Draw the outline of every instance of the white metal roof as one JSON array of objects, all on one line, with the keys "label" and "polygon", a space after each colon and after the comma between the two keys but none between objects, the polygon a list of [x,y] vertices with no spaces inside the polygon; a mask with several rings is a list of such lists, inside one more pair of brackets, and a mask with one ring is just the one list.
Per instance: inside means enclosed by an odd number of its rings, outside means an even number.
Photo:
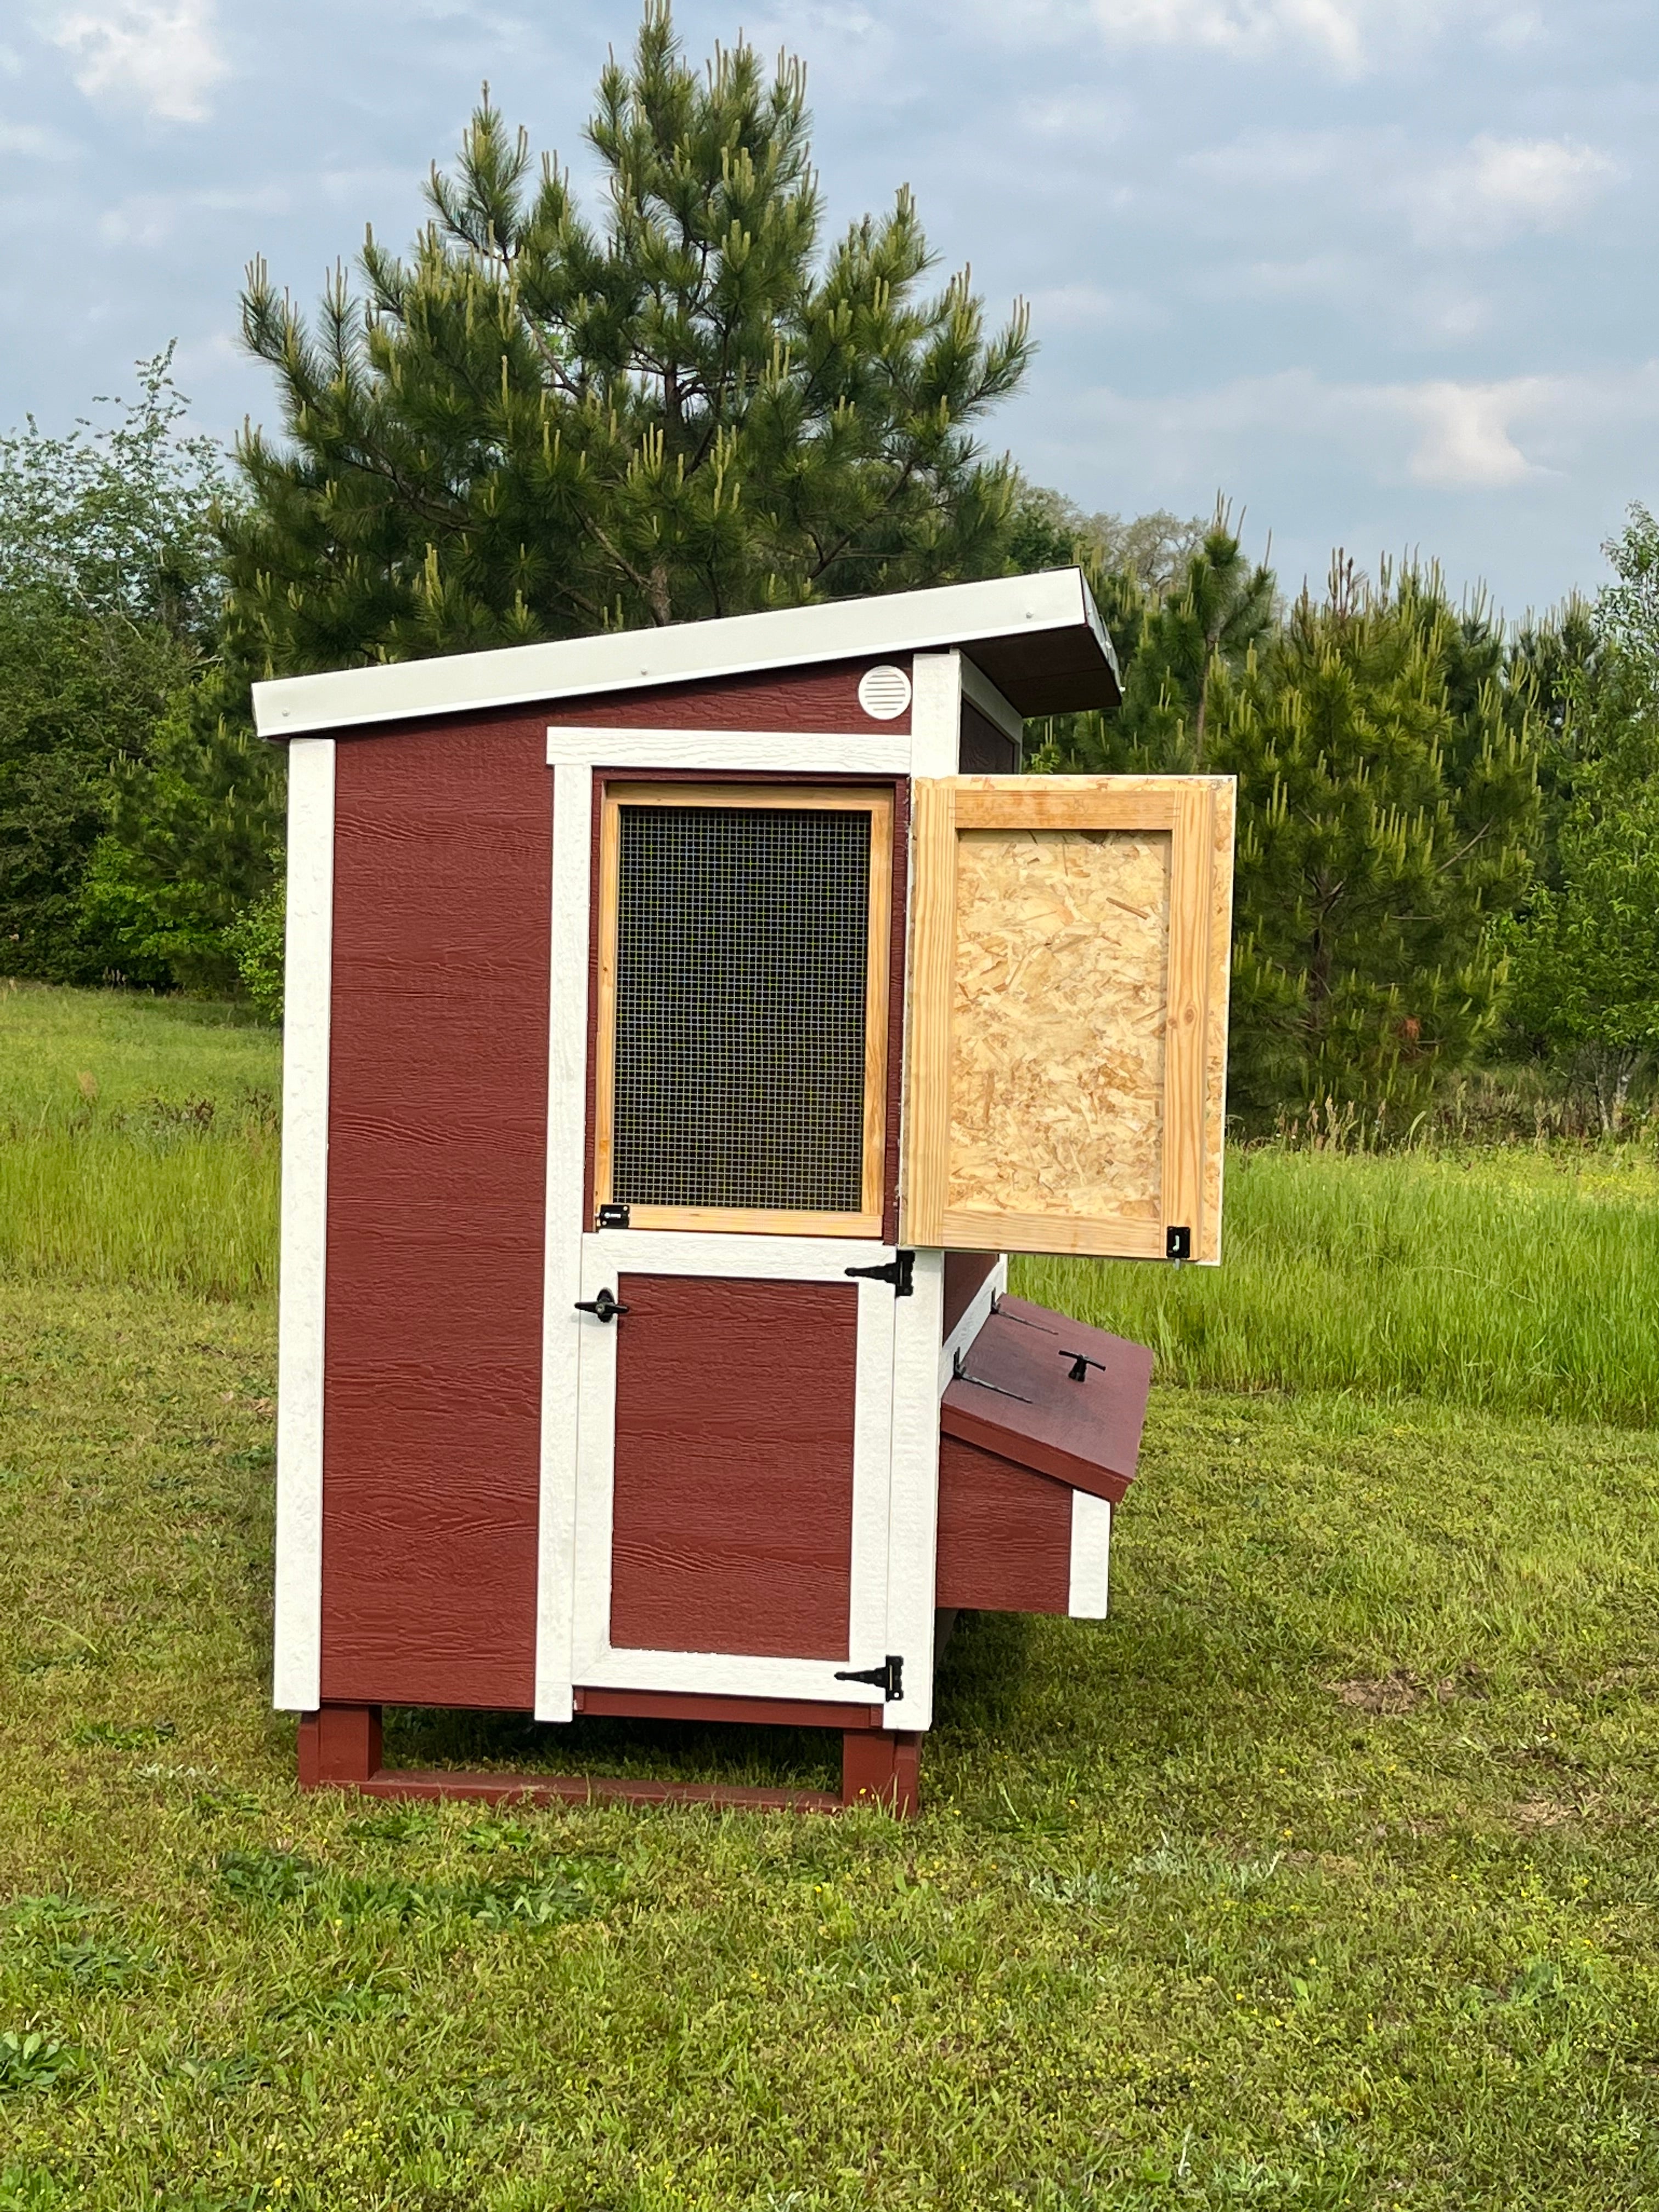
[{"label": "white metal roof", "polygon": [[1036,714],[1112,703],[1117,694],[1117,666],[1109,640],[1080,569],[1070,568],[688,623],[277,679],[252,687],[256,726],[263,737],[279,740],[311,732],[443,714],[678,684],[853,658],[959,647],[969,653],[1021,714]]}]

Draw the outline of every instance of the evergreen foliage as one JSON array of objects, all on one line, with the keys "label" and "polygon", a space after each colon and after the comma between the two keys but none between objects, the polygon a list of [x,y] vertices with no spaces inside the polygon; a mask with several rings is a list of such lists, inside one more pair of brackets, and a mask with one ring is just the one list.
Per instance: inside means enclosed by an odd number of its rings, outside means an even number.
[{"label": "evergreen foliage", "polygon": [[171,381],[171,349],[139,365],[139,396],[102,427],[83,421],[62,437],[46,434],[34,422],[0,441],[0,969],[62,981],[92,981],[113,970],[139,981],[162,980],[165,971],[134,959],[87,907],[83,890],[94,852],[112,823],[121,774],[149,758],[167,706],[212,651],[218,612],[217,552],[211,518],[224,489],[221,453],[209,440],[179,434],[185,404]]},{"label": "evergreen foliage", "polygon": [[1512,968],[1509,1017],[1514,1035],[1588,1088],[1605,1133],[1620,1128],[1635,1079],[1659,1058],[1659,526],[1645,508],[1633,506],[1622,534],[1606,548],[1618,579],[1589,607],[1574,602],[1528,647],[1553,708],[1546,756],[1548,834],[1542,879],[1525,915],[1502,933]]},{"label": "evergreen foliage", "polygon": [[632,63],[606,67],[587,137],[605,172],[605,217],[597,228],[581,216],[568,175],[509,131],[485,91],[452,174],[432,172],[431,221],[406,261],[369,238],[362,254],[362,299],[337,274],[313,331],[256,264],[243,302],[246,338],[278,380],[287,444],[250,434],[240,453],[251,500],[227,535],[234,649],[256,672],[301,671],[683,620],[1008,572],[1018,484],[1011,464],[982,458],[970,427],[1019,383],[1030,354],[1024,310],[991,336],[965,270],[930,296],[921,289],[933,258],[908,193],[822,252],[822,194],[810,161],[803,71],[787,58],[769,83],[747,44],[720,51],[702,76],[685,63],[665,5],[649,0]]},{"label": "evergreen foliage", "polygon": [[1304,593],[1279,629],[1235,673],[1218,655],[1211,665],[1207,768],[1237,775],[1239,799],[1231,1086],[1233,1105],[1248,1117],[1326,1097],[1407,1109],[1422,1099],[1437,1073],[1465,1063],[1491,1033],[1498,1014],[1504,963],[1489,925],[1526,895],[1538,811],[1535,732],[1524,712],[1516,723],[1495,676],[1464,696],[1456,689],[1473,639],[1432,574],[1408,570],[1373,587],[1340,560],[1322,603]]},{"label": "evergreen foliage", "polygon": [[[1123,704],[1110,716],[1091,713],[1054,718],[1045,725],[1032,763],[1039,770],[1091,773],[1195,773],[1206,769],[1210,679],[1217,667],[1237,671],[1273,627],[1276,611],[1275,579],[1265,564],[1250,562],[1225,508],[1221,506],[1164,591],[1149,586],[1137,570],[1121,565],[1095,572],[1096,594],[1118,653],[1124,679]],[[1123,538],[1129,543],[1139,526],[1131,526]],[[1160,526],[1166,517],[1141,519]]]}]

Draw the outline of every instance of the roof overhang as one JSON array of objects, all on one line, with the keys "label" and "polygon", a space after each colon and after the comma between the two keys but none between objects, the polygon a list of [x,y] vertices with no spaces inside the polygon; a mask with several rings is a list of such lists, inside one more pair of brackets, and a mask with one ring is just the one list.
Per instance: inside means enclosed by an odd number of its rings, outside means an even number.
[{"label": "roof overhang", "polygon": [[277,679],[252,687],[256,728],[272,741],[354,726],[682,684],[845,659],[957,648],[970,657],[1019,714],[1027,717],[1116,705],[1121,695],[1115,655],[1082,572],[1073,568],[688,623]]}]

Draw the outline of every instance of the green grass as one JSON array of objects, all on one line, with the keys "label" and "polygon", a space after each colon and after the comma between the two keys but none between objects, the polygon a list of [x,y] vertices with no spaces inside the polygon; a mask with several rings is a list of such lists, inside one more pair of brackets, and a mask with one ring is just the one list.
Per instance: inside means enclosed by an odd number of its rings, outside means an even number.
[{"label": "green grass", "polygon": [[[1160,1282],[1177,1317],[1237,1275],[1242,1389],[1158,1388],[1139,1481],[1120,1518],[1109,1622],[977,1619],[946,1652],[920,1823],[580,1808],[533,1814],[370,1806],[295,1791],[292,1722],[268,1711],[272,1304],[232,1295],[211,1239],[195,1263],[216,1297],[165,1280],[103,1281],[84,1252],[0,1284],[0,2209],[508,2212],[1176,2212],[1183,2207],[1636,2212],[1659,2195],[1659,1431],[1527,1412],[1523,1367],[1498,1370],[1522,1409],[1460,1397],[1479,1362],[1454,1342],[1414,1400],[1384,1364],[1303,1389],[1272,1332],[1273,1271],[1249,1241],[1294,1200],[1326,1235],[1326,1282],[1403,1313],[1400,1285],[1360,1250],[1402,1191],[1529,1249],[1528,1220],[1589,1249],[1602,1222],[1653,1205],[1647,1170],[1481,1160],[1467,1168],[1261,1158],[1234,1176],[1228,1270]],[[765,1778],[819,1778],[816,1738],[579,1723],[576,1733],[395,1716],[393,1755],[497,1757]],[[166,1088],[106,1000],[58,1000],[70,1083],[104,1039],[138,1103]],[[191,1017],[213,1083],[239,1097],[238,1035]],[[1620,1297],[1582,1273],[1585,1357]],[[1441,1325],[1468,1328],[1481,1302],[1446,1296]],[[1091,1297],[1129,1270],[1073,1279]]]},{"label": "green grass", "polygon": [[1153,1346],[1164,1379],[1218,1388],[1351,1389],[1388,1401],[1425,1396],[1471,1407],[1650,1423],[1659,1415],[1659,1176],[1650,1152],[1620,1151],[1374,1156],[1261,1150],[1230,1157],[1220,1269],[1047,1260],[1020,1262],[1013,1283],[1021,1292]]},{"label": "green grass", "polygon": [[64,1273],[89,1282],[169,1285],[216,1297],[254,1296],[274,1286],[276,1273],[281,1060],[279,1036],[238,1009],[112,992],[70,993],[14,983],[0,988],[0,1273]]}]

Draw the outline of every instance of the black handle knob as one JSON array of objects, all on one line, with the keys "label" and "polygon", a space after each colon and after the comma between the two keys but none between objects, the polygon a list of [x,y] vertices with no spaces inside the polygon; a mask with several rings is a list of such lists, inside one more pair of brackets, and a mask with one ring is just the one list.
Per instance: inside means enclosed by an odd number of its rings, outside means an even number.
[{"label": "black handle knob", "polygon": [[592,1301],[575,1301],[575,1310],[593,1314],[598,1320],[608,1324],[619,1316],[627,1314],[630,1310],[628,1306],[617,1301],[611,1290],[603,1287]]}]

